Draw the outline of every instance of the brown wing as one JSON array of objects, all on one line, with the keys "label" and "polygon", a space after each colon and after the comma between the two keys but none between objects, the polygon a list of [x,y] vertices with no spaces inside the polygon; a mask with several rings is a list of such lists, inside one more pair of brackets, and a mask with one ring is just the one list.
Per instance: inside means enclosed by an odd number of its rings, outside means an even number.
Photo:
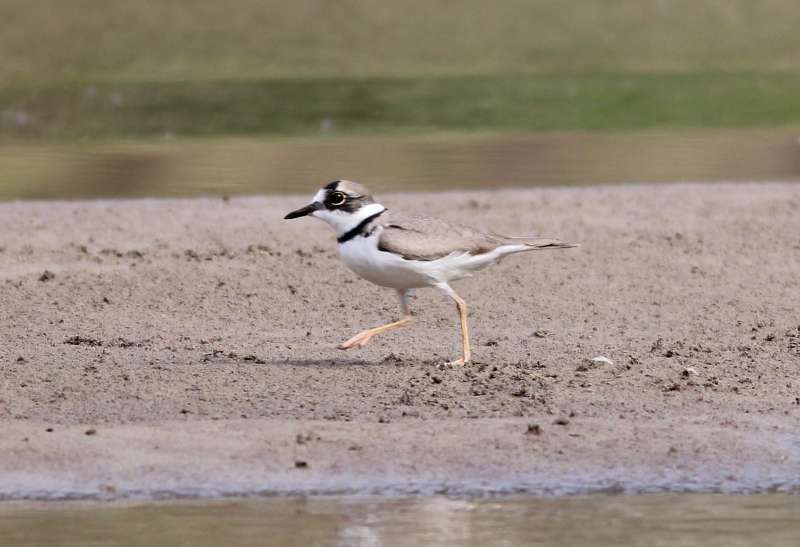
[{"label": "brown wing", "polygon": [[453,252],[468,252],[472,254],[481,254],[491,251],[506,241],[503,237],[478,231],[469,227],[439,219],[427,218],[404,218],[400,219],[391,219],[384,224],[377,247],[381,250],[396,253],[406,259],[429,261],[444,257]]}]

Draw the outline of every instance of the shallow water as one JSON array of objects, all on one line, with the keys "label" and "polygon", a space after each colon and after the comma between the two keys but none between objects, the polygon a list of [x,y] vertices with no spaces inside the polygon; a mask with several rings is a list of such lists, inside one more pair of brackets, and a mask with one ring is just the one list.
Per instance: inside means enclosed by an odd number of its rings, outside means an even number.
[{"label": "shallow water", "polygon": [[327,139],[289,139],[279,140],[233,139],[201,141],[67,144],[62,145],[6,144],[0,148],[0,200],[29,199],[212,195],[312,192],[329,180],[344,178],[361,181],[375,191],[432,190],[551,185],[583,185],[626,182],[800,180],[800,143],[797,131],[710,131],[610,134],[601,133],[398,137],[370,137]]},{"label": "shallow water", "polygon": [[621,545],[674,546],[694,545],[713,546],[795,546],[800,544],[800,496],[784,494],[741,495],[701,494],[662,494],[654,495],[602,495],[554,498],[496,498],[456,499],[433,497],[401,499],[353,498],[270,499],[233,501],[160,503],[112,505],[57,503],[32,505],[16,503],[0,504],[0,546],[24,547],[37,545],[126,547],[137,545],[169,546],[320,545],[429,545],[522,545],[617,546]]}]

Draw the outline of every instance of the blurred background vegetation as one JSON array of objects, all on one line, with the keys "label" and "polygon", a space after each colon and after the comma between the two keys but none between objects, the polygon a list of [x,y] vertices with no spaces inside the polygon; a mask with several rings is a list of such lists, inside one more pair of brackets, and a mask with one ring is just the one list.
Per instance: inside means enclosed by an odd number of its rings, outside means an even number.
[{"label": "blurred background vegetation", "polygon": [[800,8],[792,0],[408,0],[399,4],[377,0],[230,0],[144,0],[137,2],[117,0],[0,0],[0,198],[238,193],[309,190],[332,178],[355,178],[380,188],[421,188],[611,182],[641,180],[800,179]]}]

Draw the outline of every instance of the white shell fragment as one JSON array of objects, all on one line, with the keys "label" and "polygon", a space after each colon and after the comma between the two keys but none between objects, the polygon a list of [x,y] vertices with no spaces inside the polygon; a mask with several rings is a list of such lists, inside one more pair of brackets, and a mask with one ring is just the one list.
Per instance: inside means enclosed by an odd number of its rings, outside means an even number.
[{"label": "white shell fragment", "polygon": [[613,361],[603,356],[598,356],[591,359],[591,362],[600,365],[604,364],[611,365],[613,364]]}]

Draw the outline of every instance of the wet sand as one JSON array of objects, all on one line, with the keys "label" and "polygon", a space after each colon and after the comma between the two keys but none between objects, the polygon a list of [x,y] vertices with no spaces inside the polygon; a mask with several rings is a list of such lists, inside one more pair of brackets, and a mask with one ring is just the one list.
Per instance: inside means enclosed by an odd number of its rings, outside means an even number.
[{"label": "wet sand", "polygon": [[[582,243],[576,250],[518,255],[455,286],[471,307],[475,363],[463,368],[443,365],[459,353],[457,315],[447,298],[432,290],[418,291],[411,302],[419,320],[408,328],[386,334],[359,351],[341,352],[335,346],[360,330],[396,317],[395,294],[359,279],[339,261],[330,228],[315,220],[282,221],[283,213],[305,203],[309,196],[218,199],[0,203],[0,349],[3,370],[0,390],[0,498],[34,498],[360,492],[570,492],[599,490],[759,490],[800,486],[800,185],[776,184],[651,185],[385,195],[383,202],[392,209],[437,215],[513,234],[539,233]],[[606,356],[612,364],[591,363],[595,356]]]}]

